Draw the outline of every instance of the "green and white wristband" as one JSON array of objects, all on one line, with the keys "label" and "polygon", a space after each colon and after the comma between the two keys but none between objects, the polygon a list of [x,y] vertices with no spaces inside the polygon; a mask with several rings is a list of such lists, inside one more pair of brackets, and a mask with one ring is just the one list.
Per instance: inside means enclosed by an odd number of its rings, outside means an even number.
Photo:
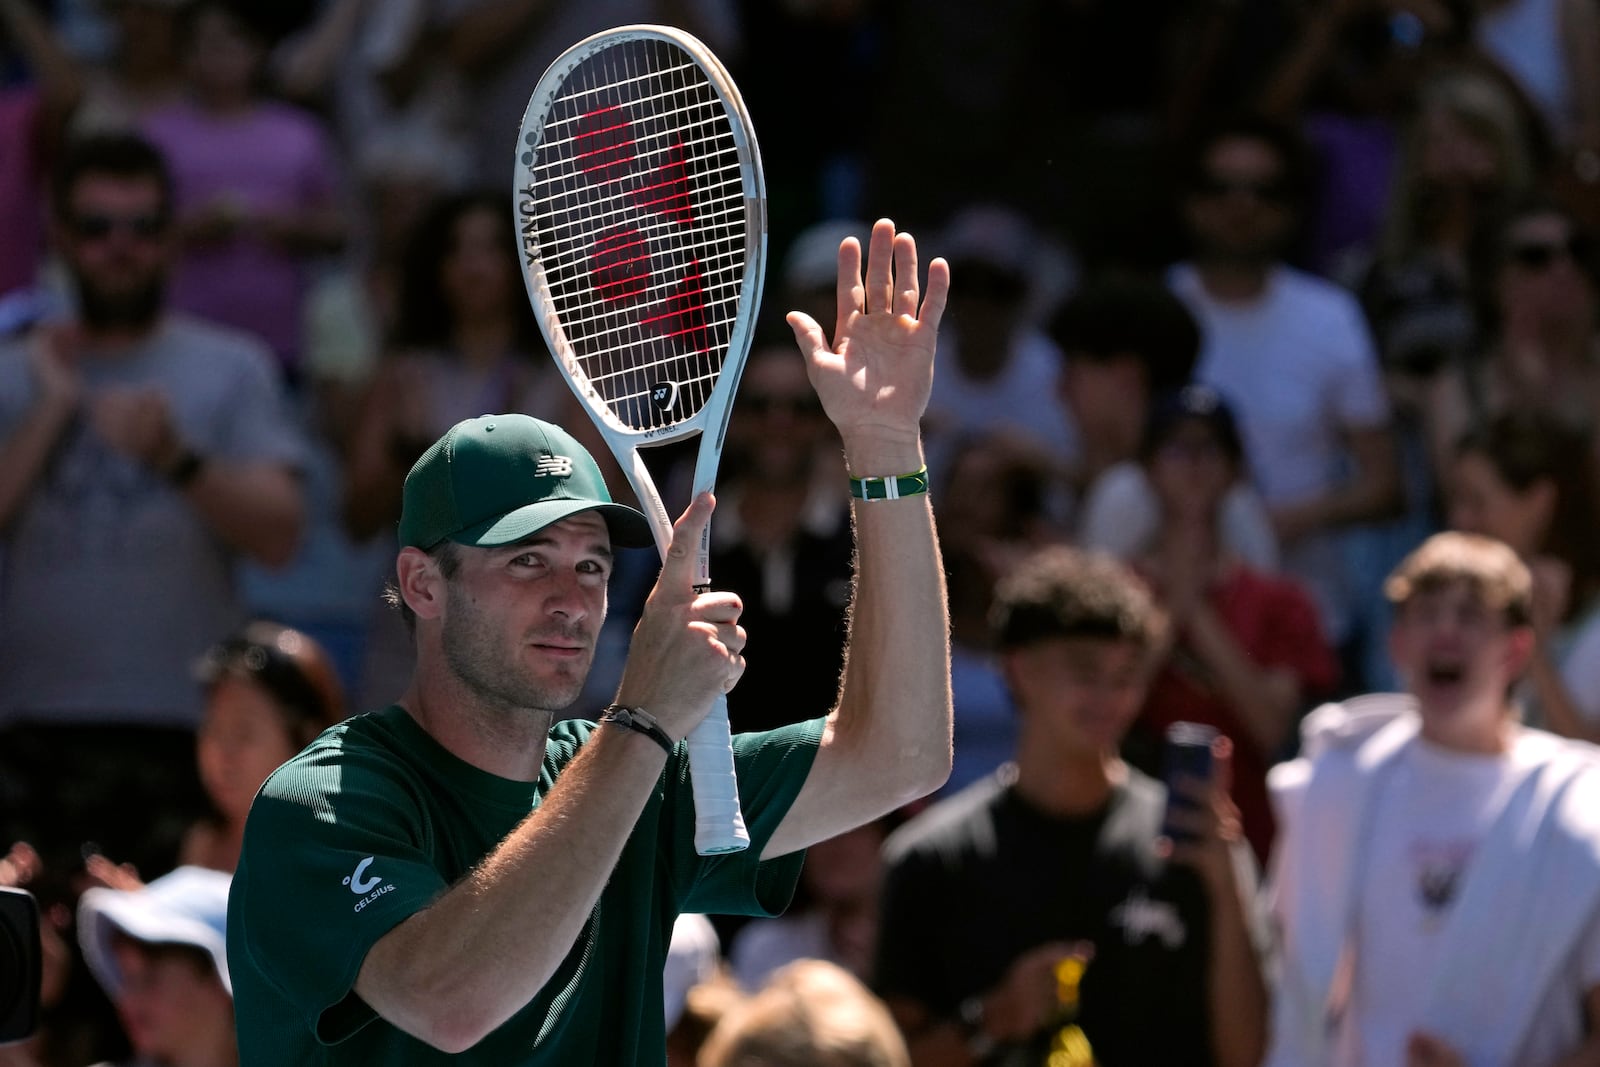
[{"label": "green and white wristband", "polygon": [[881,500],[893,500],[928,493],[928,472],[925,465],[916,471],[902,475],[858,478],[853,476],[848,479],[851,497],[864,501]]}]

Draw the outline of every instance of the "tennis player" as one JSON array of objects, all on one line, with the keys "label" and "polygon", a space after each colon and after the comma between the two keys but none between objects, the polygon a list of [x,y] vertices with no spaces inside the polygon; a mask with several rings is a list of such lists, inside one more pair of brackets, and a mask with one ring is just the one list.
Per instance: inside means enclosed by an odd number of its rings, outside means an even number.
[{"label": "tennis player", "polygon": [[405,482],[396,595],[415,632],[416,672],[401,703],[334,727],[271,777],[252,806],[231,900],[227,935],[243,1064],[664,1064],[662,969],[673,921],[681,911],[772,915],[787,906],[805,848],[936,789],[949,773],[951,719],[946,604],[918,427],[932,383],[936,331],[950,282],[946,264],[935,259],[920,293],[914,240],[885,220],[874,226],[865,260],[854,238],[839,246],[838,319],[831,346],[818,322],[794,312],[789,321],[808,360],[810,380],[844,444],[852,485],[858,555],[847,658],[835,705],[807,723],[735,738],[735,764],[751,845],[745,853],[698,857],[684,737],[742,674],[746,642],[737,595],[694,591],[694,549],[715,505],[709,494],[695,499],[675,524],[671,550],[636,628],[614,705],[596,722],[555,719],[580,693],[604,616],[614,547],[650,544],[645,516],[613,502],[591,456],[564,430],[522,415],[487,416],[458,424],[420,458]]}]

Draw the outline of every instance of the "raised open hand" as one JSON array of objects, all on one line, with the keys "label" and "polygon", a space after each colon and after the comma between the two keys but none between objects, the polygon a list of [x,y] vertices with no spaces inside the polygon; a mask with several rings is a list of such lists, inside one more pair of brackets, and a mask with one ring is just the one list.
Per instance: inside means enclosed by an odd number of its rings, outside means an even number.
[{"label": "raised open hand", "polygon": [[872,229],[863,276],[861,245],[853,238],[844,239],[838,252],[837,319],[831,346],[820,324],[802,312],[791,312],[787,319],[808,362],[808,373],[828,415],[841,434],[853,467],[863,470],[875,468],[880,454],[891,464],[917,443],[921,419],[931,391],[937,331],[946,303],[950,279],[948,265],[940,258],[929,264],[926,293],[920,290],[916,244],[910,233],[896,233],[892,222],[881,218]]}]

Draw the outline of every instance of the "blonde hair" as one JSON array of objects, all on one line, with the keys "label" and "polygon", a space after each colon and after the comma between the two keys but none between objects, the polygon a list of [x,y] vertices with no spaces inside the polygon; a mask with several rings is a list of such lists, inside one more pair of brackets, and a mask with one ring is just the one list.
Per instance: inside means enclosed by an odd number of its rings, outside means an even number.
[{"label": "blonde hair", "polygon": [[910,1067],[910,1054],[886,1006],[858,980],[838,965],[818,960],[800,960],[778,969],[759,992],[728,1012],[711,1033],[699,1055],[696,1067]]},{"label": "blonde hair", "polygon": [[1531,618],[1532,580],[1528,568],[1511,548],[1498,540],[1474,534],[1447,532],[1432,536],[1402,560],[1384,583],[1384,595],[1399,610],[1415,596],[1462,583],[1486,606],[1503,614],[1511,626],[1527,626]]},{"label": "blonde hair", "polygon": [[1497,164],[1500,187],[1492,206],[1503,213],[1525,196],[1533,184],[1534,170],[1527,125],[1512,96],[1503,85],[1484,74],[1463,67],[1442,71],[1423,84],[1419,89],[1395,171],[1383,244],[1385,253],[1392,257],[1404,256],[1420,237],[1415,196],[1426,138],[1426,117],[1442,111],[1461,124],[1471,136],[1491,146]]}]

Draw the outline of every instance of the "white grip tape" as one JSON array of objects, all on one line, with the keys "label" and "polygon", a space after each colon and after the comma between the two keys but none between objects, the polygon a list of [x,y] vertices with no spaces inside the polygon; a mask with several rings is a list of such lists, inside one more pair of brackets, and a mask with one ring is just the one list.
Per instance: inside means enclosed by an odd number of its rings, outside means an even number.
[{"label": "white grip tape", "polygon": [[695,808],[695,848],[700,855],[714,855],[741,851],[749,847],[749,836],[739,806],[726,698],[719,695],[708,715],[686,738]]}]

